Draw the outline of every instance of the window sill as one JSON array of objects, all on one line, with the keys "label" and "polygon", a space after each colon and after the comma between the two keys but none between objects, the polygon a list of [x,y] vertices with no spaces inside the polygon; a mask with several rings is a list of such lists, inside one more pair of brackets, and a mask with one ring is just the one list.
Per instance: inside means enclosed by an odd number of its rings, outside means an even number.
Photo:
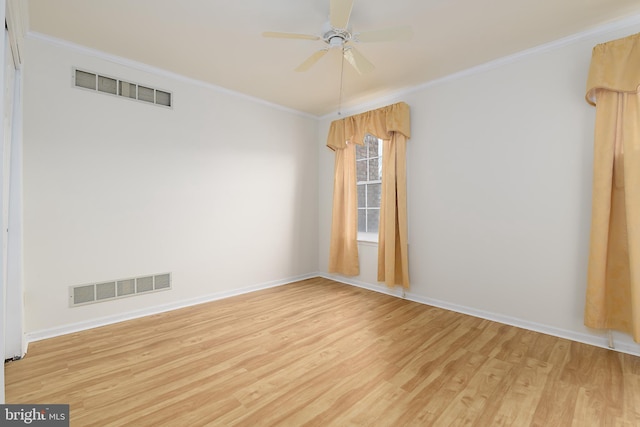
[{"label": "window sill", "polygon": [[377,246],[378,242],[378,234],[376,233],[372,233],[358,232],[358,233],[357,237],[358,243],[363,243],[368,245]]}]

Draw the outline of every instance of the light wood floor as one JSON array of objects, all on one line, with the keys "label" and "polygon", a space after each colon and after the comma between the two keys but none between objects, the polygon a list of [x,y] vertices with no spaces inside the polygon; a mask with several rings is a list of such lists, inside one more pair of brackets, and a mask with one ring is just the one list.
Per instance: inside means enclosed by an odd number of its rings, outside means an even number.
[{"label": "light wood floor", "polygon": [[32,343],[25,359],[5,365],[7,403],[70,403],[72,426],[218,426],[305,425],[328,426],[443,426],[462,425],[485,426],[640,426],[640,358],[618,353],[459,314],[318,278],[158,315]]}]

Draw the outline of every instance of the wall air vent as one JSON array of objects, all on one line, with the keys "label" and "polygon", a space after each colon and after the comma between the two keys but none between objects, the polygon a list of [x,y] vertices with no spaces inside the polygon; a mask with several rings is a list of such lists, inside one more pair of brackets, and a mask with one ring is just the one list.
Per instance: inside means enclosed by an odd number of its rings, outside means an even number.
[{"label": "wall air vent", "polygon": [[72,307],[110,300],[147,293],[171,289],[171,273],[161,273],[163,274],[150,275],[124,279],[73,286],[69,287],[69,306]]},{"label": "wall air vent", "polygon": [[75,87],[118,96],[166,107],[172,107],[172,103],[173,97],[171,92],[166,91],[112,77],[105,76],[92,72],[73,68],[73,84]]}]

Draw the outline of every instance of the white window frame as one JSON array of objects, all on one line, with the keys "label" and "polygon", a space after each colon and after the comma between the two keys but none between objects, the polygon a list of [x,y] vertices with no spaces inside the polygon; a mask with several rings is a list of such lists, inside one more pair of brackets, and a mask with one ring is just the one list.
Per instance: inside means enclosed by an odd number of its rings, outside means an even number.
[{"label": "white window frame", "polygon": [[[365,232],[358,231],[357,239],[359,242],[378,243],[378,232],[377,230],[374,232],[369,231]],[[368,167],[368,163],[370,159],[379,158],[379,167],[382,168],[382,139],[378,138],[379,149],[377,157],[366,157],[366,159],[359,159],[356,153],[356,171],[358,161],[363,161],[367,162],[367,172],[369,172]],[[356,189],[360,186],[370,184],[382,184],[382,173],[379,180],[369,180],[367,176],[367,181],[356,181]],[[371,209],[366,203],[364,210]],[[366,136],[364,141],[365,147],[367,147]],[[365,190],[365,198],[367,197],[367,193]],[[363,208],[357,207],[358,211]],[[367,154],[369,151],[367,148]],[[379,205],[378,208],[379,211]]]}]

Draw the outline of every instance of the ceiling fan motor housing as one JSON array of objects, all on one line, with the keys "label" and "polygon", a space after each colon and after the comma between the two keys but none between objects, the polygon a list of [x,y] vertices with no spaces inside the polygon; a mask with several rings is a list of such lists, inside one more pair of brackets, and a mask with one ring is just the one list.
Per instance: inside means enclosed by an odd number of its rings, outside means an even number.
[{"label": "ceiling fan motor housing", "polygon": [[352,34],[350,28],[340,29],[342,28],[335,28],[331,26],[330,22],[326,22],[323,27],[322,32],[322,40],[326,43],[331,47],[339,47],[350,41],[352,38]]}]

